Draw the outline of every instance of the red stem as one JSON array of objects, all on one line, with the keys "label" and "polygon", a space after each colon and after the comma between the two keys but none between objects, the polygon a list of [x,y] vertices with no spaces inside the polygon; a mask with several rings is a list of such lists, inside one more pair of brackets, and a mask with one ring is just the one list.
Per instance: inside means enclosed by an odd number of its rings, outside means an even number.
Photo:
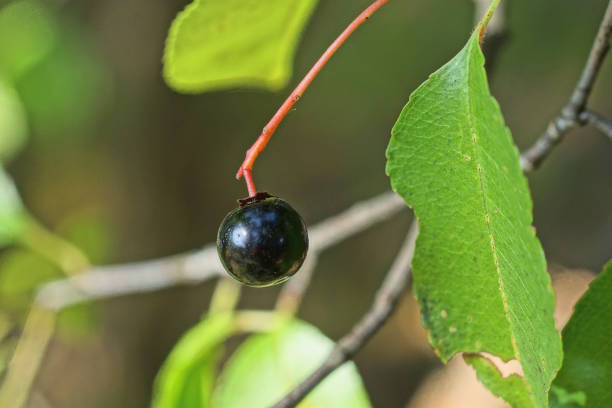
[{"label": "red stem", "polygon": [[253,181],[252,174],[252,170],[250,169],[245,169],[247,168],[243,169],[243,175],[246,183],[249,196],[251,197],[255,196],[257,192]]},{"label": "red stem", "polygon": [[256,192],[252,177],[252,169],[255,161],[258,156],[265,148],[267,144],[279,125],[295,104],[301,97],[316,76],[331,57],[356,29],[389,0],[376,0],[368,7],[354,20],[349,24],[346,28],[326,50],[317,61],[306,75],[280,107],[269,122],[263,129],[262,133],[247,152],[245,159],[241,165],[236,175],[237,180],[244,176],[250,196],[254,195]]}]

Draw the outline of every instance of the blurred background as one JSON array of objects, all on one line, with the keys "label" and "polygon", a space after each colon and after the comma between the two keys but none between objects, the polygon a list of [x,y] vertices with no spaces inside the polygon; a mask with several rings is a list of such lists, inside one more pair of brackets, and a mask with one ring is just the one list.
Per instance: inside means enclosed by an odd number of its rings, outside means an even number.
[{"label": "blurred background", "polygon": [[[21,0],[0,3],[0,65],[12,63],[0,83],[0,98],[22,111],[29,137],[25,149],[7,165],[28,208],[43,224],[80,246],[96,264],[137,261],[195,249],[214,241],[220,220],[247,191],[233,176],[247,149],[292,88],[275,93],[241,90],[180,96],[165,85],[160,72],[164,41],[171,21],[189,1],[109,0]],[[344,209],[352,203],[388,190],[384,153],[394,121],[415,88],[462,47],[473,27],[474,7],[472,0],[392,0],[342,47],[287,118],[256,165],[256,186],[290,201],[310,225]],[[119,298],[75,307],[64,312],[34,388],[51,407],[143,407],[149,404],[154,375],[180,335],[197,322],[209,303],[213,282],[197,286],[176,288],[149,294]],[[530,146],[566,101],[580,73],[608,1],[602,0],[507,0],[508,37],[489,79],[519,148]],[[599,271],[612,254],[612,144],[594,129],[575,129],[538,171],[529,175],[534,204],[535,225],[551,265]],[[408,228],[411,216],[408,211],[324,253],[299,315],[335,340],[348,331],[369,305]],[[442,366],[427,345],[410,293],[391,322],[355,359],[375,407],[404,407],[429,372]],[[291,84],[295,85],[325,48],[369,0],[320,0],[298,47]],[[3,285],[9,275],[20,274],[26,282],[57,276],[52,266],[13,247],[0,252],[0,306],[13,319],[23,319],[28,292]],[[608,57],[588,105],[608,117],[612,116],[612,63]],[[272,308],[279,289],[245,289],[241,306]],[[36,4],[34,31],[12,20],[6,10],[18,3]]]}]

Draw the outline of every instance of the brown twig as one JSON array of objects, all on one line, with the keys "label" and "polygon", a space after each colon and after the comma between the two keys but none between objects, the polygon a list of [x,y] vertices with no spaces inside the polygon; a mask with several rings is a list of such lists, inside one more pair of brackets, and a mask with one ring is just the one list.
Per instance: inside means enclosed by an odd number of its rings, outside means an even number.
[{"label": "brown twig", "polygon": [[[610,38],[612,34],[612,0],[609,3],[581,76],[570,98],[559,115],[551,121],[543,135],[537,140],[535,144],[522,154],[521,158],[522,166],[527,171],[537,168],[553,149],[564,137],[570,129],[591,122],[580,118],[585,111],[586,105],[605,57],[610,47]],[[596,126],[601,130],[601,126]]]}]

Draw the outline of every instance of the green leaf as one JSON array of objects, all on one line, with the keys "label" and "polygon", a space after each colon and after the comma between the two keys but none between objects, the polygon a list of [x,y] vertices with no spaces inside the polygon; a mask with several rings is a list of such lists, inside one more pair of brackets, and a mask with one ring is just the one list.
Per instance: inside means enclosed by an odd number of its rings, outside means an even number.
[{"label": "green leaf", "polygon": [[11,2],[0,10],[0,72],[12,79],[18,77],[37,63],[53,48],[56,38],[56,26],[53,18],[44,4],[34,0],[22,0]]},{"label": "green leaf", "polygon": [[555,388],[565,390],[561,394],[574,395],[579,392],[586,393],[586,407],[600,407],[609,406],[612,398],[612,261],[605,266],[603,271],[590,285],[588,290],[575,305],[573,314],[562,333],[564,357],[563,365],[554,383]]},{"label": "green leaf", "polygon": [[41,141],[49,141],[56,143],[58,138],[85,137],[96,133],[87,130],[87,126],[94,126],[103,109],[109,101],[113,87],[107,68],[103,60],[97,55],[84,27],[69,18],[65,18],[61,21],[61,30],[58,30],[55,47],[33,67],[26,72],[14,83],[28,114],[33,135],[39,137]]},{"label": "green leaf", "polygon": [[174,20],[169,31],[164,54],[164,77],[170,87],[181,92],[197,92],[240,87],[258,88],[277,90],[285,86],[291,77],[293,55],[301,32],[316,4],[317,0],[269,0],[265,1],[253,0],[194,0]]},{"label": "green leaf", "polygon": [[584,407],[586,403],[586,395],[581,391],[571,393],[560,387],[556,386],[554,381],[550,393],[550,398],[551,408],[575,408]]},{"label": "green leaf", "polygon": [[58,234],[79,248],[93,264],[104,264],[109,262],[110,255],[112,251],[113,238],[109,220],[96,210],[88,209],[87,210],[73,213],[68,217],[62,220],[56,230]]},{"label": "green leaf", "polygon": [[548,392],[551,382],[561,363],[561,342],[553,322],[554,299],[543,251],[532,227],[532,205],[526,179],[521,171],[518,151],[505,124],[498,104],[490,94],[479,39],[486,27],[489,15],[478,26],[463,49],[449,62],[437,71],[412,94],[393,129],[387,152],[387,170],[393,188],[415,210],[420,230],[413,260],[414,288],[431,343],[442,360],[446,362],[457,353],[491,353],[506,361],[515,359],[520,362],[524,374],[519,381],[502,379],[501,374],[488,363],[484,356],[475,355],[467,359],[476,369],[480,379],[496,394],[510,402],[523,401],[526,394],[529,402],[517,406],[547,407]]},{"label": "green leaf", "polygon": [[11,159],[20,149],[24,145],[27,135],[27,122],[24,108],[18,95],[15,90],[0,80],[0,163],[4,163]]},{"label": "green leaf", "polygon": [[[224,408],[241,407],[260,408],[267,407],[276,402],[320,365],[333,347],[333,343],[315,328],[303,322],[294,321],[286,324],[274,331],[266,334],[255,335],[247,339],[233,355],[223,371],[213,397],[214,407]],[[370,407],[370,403],[355,365],[351,361],[334,372],[311,392],[300,406],[305,407]]]},{"label": "green leaf", "polygon": [[78,344],[86,340],[95,338],[96,333],[95,329],[99,328],[100,318],[99,309],[95,303],[88,302],[75,305],[60,311],[57,317],[57,329],[58,337],[63,341]]},{"label": "green leaf", "polygon": [[17,249],[11,249],[2,254],[0,258],[0,305],[3,309],[8,310],[19,315],[24,318],[29,308],[35,294],[36,290],[42,283],[59,278],[63,275],[61,270],[56,266],[43,257],[29,250]]},{"label": "green leaf", "polygon": [[175,346],[160,370],[155,383],[152,408],[198,407],[203,408],[210,406],[210,397],[212,393],[217,365],[221,356],[223,342],[232,334],[234,327],[231,312],[211,315],[187,332]]},{"label": "green leaf", "polygon": [[13,243],[24,231],[27,227],[29,217],[23,206],[17,190],[13,181],[1,166],[0,168],[0,247]]}]

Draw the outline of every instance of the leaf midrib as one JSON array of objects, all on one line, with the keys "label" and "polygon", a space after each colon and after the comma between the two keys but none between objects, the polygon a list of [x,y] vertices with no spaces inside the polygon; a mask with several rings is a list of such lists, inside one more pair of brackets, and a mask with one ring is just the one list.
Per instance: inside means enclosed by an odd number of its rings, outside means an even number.
[{"label": "leaf midrib", "polygon": [[[495,238],[492,231],[490,213],[488,207],[486,192],[479,155],[479,149],[477,141],[478,140],[475,127],[475,117],[470,88],[472,71],[471,66],[471,55],[473,51],[473,39],[472,37],[467,54],[467,87],[468,91],[467,94],[468,113],[471,133],[470,137],[474,150],[474,155],[482,197],[484,214],[491,245],[491,249],[498,277],[501,298],[504,308],[504,315],[510,327],[513,327],[510,317],[508,302],[505,290],[495,243]],[[519,362],[522,365],[513,330],[510,330],[510,334],[511,342],[515,357]],[[527,387],[529,397],[534,404],[533,396]],[[474,32],[479,32],[478,27]]]}]

